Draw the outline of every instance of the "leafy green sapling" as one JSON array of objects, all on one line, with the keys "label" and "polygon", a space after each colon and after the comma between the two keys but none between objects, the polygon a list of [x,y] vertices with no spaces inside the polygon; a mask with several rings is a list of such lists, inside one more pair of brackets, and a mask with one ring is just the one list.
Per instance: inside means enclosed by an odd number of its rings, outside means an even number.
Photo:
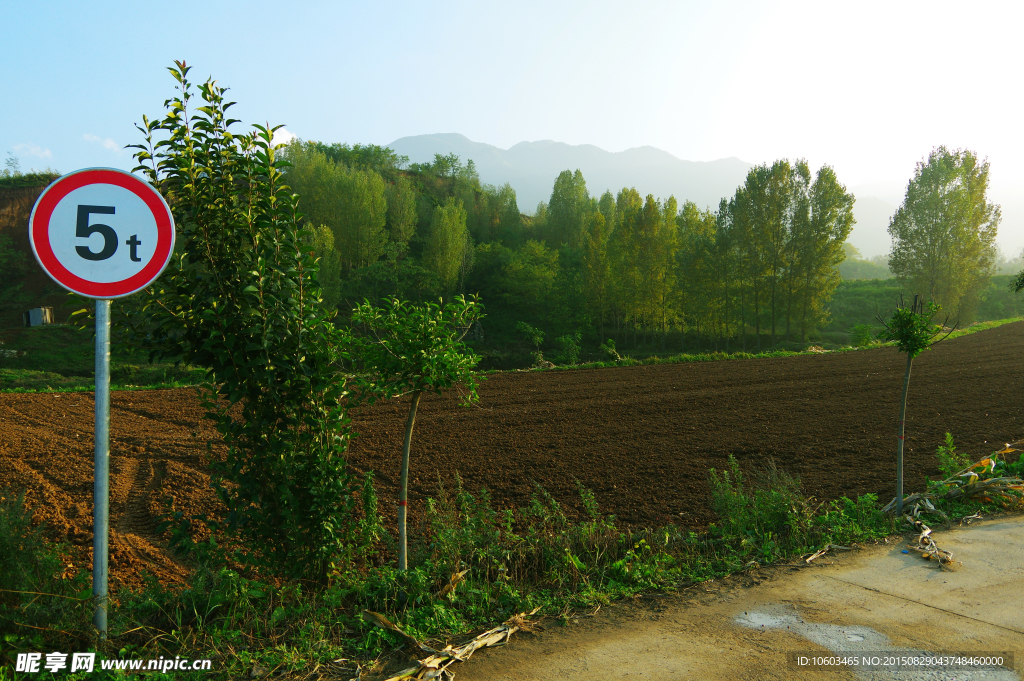
[{"label": "leafy green sapling", "polygon": [[464,404],[477,400],[477,378],[473,369],[480,359],[462,341],[474,322],[482,318],[482,305],[475,299],[467,300],[461,295],[454,302],[441,305],[430,303],[415,305],[391,297],[380,309],[366,301],[353,311],[352,319],[353,325],[361,325],[370,333],[358,341],[358,351],[352,355],[359,357],[368,376],[363,389],[371,400],[378,396],[396,397],[408,394],[412,396],[403,442],[398,513],[399,545],[399,570],[407,570],[407,514],[409,466],[412,435],[419,402],[423,392],[438,394],[453,386],[465,385]]},{"label": "leafy green sapling", "polygon": [[525,322],[519,321],[516,326],[516,330],[530,343],[534,345],[535,351],[533,354],[535,363],[539,365],[543,360],[543,354],[539,348],[544,339],[545,333],[541,330],[532,326]]},{"label": "leafy green sapling", "polygon": [[[905,431],[905,419],[908,391],[913,359],[929,348],[943,332],[944,325],[932,323],[932,319],[940,308],[932,301],[926,305],[921,297],[915,294],[913,304],[908,308],[901,297],[896,310],[888,321],[877,319],[885,328],[877,335],[880,340],[894,342],[899,352],[907,353],[905,376],[900,403],[900,415],[898,429],[897,460],[897,514],[902,516],[903,504],[903,462]],[[943,338],[947,337],[951,330]]]}]

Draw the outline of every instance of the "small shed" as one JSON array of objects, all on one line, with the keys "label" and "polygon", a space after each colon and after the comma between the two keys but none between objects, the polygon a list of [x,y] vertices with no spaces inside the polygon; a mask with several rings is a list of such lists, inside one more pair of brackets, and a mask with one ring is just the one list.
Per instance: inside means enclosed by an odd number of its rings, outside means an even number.
[{"label": "small shed", "polygon": [[53,314],[51,306],[35,308],[23,313],[23,318],[24,326],[29,327],[40,326],[49,324],[53,324]]}]

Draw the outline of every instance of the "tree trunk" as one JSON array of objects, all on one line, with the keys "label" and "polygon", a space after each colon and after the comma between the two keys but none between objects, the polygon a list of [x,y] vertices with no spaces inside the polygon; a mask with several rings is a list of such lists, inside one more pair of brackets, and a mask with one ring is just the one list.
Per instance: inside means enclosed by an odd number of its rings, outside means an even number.
[{"label": "tree trunk", "polygon": [[729,323],[730,309],[729,304],[730,300],[728,283],[728,279],[726,279],[725,295],[724,302],[725,313],[724,317],[725,335],[725,351],[728,355],[729,351],[730,334]]},{"label": "tree trunk", "polygon": [[661,350],[663,353],[666,351],[667,335],[667,317],[664,305],[663,306],[662,324],[661,335]]},{"label": "tree trunk", "polygon": [[757,353],[761,352],[760,304],[758,292],[755,291],[754,302],[755,328]]},{"label": "tree trunk", "polygon": [[409,465],[412,433],[421,392],[416,390],[413,394],[403,444],[400,480],[400,497],[398,507],[398,520],[399,540],[398,555],[399,571],[407,571],[407,500]]},{"label": "tree trunk", "polygon": [[897,473],[896,489],[897,507],[897,515],[902,515],[903,511],[903,463],[905,431],[905,417],[908,393],[913,357],[908,353],[906,368],[905,377],[900,404],[900,416],[898,428]]},{"label": "tree trunk", "polygon": [[742,352],[746,353],[747,347],[746,340],[747,342],[746,334],[745,299],[743,290],[741,287],[740,296],[741,318],[740,332],[741,337]]}]

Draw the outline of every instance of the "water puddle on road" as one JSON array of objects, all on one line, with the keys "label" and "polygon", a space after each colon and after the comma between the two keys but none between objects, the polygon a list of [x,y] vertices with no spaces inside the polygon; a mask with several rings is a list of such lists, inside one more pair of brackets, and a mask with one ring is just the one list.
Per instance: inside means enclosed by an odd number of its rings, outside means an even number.
[{"label": "water puddle on road", "polygon": [[[870,653],[906,657],[924,657],[933,656],[935,652],[894,646],[886,636],[869,627],[856,625],[846,626],[806,622],[792,605],[773,605],[763,607],[758,611],[749,611],[737,616],[734,622],[748,628],[764,630],[769,629],[789,630],[826,649],[839,656],[858,656]],[[1020,681],[1020,677],[1012,671],[1004,669],[992,671],[985,670],[959,671],[938,669],[922,670],[904,668],[902,671],[873,669],[856,671],[857,678],[869,681],[895,680],[910,681]]]}]

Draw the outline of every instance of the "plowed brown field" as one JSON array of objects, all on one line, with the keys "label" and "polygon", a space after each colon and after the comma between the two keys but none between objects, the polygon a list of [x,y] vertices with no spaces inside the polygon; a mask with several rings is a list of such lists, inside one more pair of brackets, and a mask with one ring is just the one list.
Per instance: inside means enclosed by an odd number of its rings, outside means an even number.
[{"label": "plowed brown field", "polygon": [[[460,408],[456,395],[424,398],[417,418],[410,479],[412,523],[424,498],[435,493],[439,475],[447,483],[457,471],[471,491],[487,486],[498,506],[525,505],[536,481],[570,507],[578,501],[575,480],[594,490],[603,510],[632,525],[650,525],[674,519],[696,527],[711,521],[707,469],[722,466],[731,452],[745,468],[755,468],[772,456],[777,465],[800,478],[805,491],[823,500],[875,491],[884,499],[894,495],[895,432],[905,356],[888,348],[774,359],[492,375],[481,385],[479,405]],[[191,389],[113,393],[111,423],[111,573],[115,583],[137,584],[143,567],[167,581],[181,580],[188,572],[163,550],[153,528],[167,496],[188,515],[217,508],[202,461],[208,442],[217,438]],[[906,489],[919,490],[936,470],[934,451],[948,430],[961,450],[974,455],[988,453],[999,444],[1024,437],[1023,405],[1024,323],[1015,323],[942,343],[915,360],[907,419]],[[26,394],[0,394],[0,489],[24,489],[38,519],[49,524],[51,535],[76,546],[75,563],[86,568],[91,562],[93,397],[90,393]],[[375,470],[384,511],[392,519],[407,399],[360,410],[353,418],[358,435],[350,448],[353,467]]]}]

